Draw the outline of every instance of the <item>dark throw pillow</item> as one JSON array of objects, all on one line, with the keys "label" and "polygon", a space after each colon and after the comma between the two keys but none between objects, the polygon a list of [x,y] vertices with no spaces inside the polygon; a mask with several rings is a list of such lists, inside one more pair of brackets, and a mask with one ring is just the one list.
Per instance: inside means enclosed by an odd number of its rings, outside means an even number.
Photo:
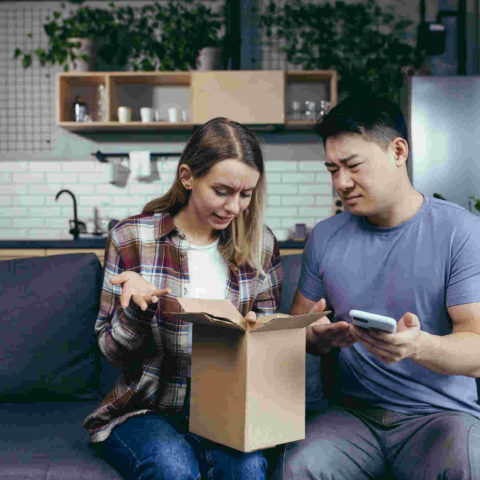
[{"label": "dark throw pillow", "polygon": [[97,316],[102,279],[102,268],[96,255],[92,253],[80,253],[20,259],[0,262],[0,327],[2,331],[0,338],[0,401],[38,401],[98,399],[98,354],[94,332],[94,324]]}]

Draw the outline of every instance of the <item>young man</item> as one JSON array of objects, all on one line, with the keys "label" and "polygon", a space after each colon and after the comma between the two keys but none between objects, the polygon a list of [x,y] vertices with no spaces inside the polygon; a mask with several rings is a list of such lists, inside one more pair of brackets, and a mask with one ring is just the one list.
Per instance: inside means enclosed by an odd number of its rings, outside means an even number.
[{"label": "young man", "polygon": [[[370,97],[346,99],[330,112],[319,126],[334,187],[348,211],[316,224],[304,251],[302,271],[291,313],[320,311],[327,306],[334,311],[334,322],[324,317],[307,329],[307,349],[310,353],[336,355],[336,367],[330,408],[307,418],[306,440],[288,444],[274,474],[276,479],[445,479],[480,479],[480,413],[475,380],[480,374],[480,220],[460,206],[424,196],[411,185],[406,167],[409,150],[405,121],[398,106],[386,100]],[[349,312],[352,308],[396,318],[396,334],[355,327],[350,322]]]}]

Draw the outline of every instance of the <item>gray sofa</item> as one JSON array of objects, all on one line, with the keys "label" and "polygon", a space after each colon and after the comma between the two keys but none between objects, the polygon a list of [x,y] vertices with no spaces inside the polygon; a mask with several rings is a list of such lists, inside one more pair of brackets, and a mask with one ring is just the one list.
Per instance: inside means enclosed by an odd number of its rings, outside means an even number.
[{"label": "gray sofa", "polygon": [[[2,331],[0,345],[0,480],[36,479],[49,480],[120,480],[121,476],[99,457],[89,445],[87,432],[81,427],[81,422],[95,407],[117,378],[119,371],[107,364],[99,353],[94,335],[94,323],[96,318],[102,279],[102,268],[95,254],[82,253],[22,259],[0,262],[0,322]],[[285,275],[281,311],[288,312],[299,274],[301,255],[289,255],[282,258]],[[307,367],[310,373],[307,394],[309,407],[316,408],[323,405],[318,358],[308,356]],[[273,460],[277,449],[266,454]]]}]

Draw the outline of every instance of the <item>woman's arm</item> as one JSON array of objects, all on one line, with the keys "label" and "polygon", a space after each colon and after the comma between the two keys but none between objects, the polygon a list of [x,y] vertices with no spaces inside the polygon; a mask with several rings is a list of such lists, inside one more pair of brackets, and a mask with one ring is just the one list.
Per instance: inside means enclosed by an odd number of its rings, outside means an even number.
[{"label": "woman's arm", "polygon": [[136,304],[133,298],[129,298],[128,306],[122,307],[121,300],[125,302],[124,287],[122,283],[114,284],[110,281],[124,272],[123,262],[113,232],[109,236],[107,242],[104,267],[104,277],[101,295],[99,313],[95,325],[95,330],[101,352],[110,363],[123,369],[131,367],[133,362],[137,362],[151,351],[153,347],[151,333],[151,322],[154,317],[157,307],[157,303],[149,303],[145,310]]}]

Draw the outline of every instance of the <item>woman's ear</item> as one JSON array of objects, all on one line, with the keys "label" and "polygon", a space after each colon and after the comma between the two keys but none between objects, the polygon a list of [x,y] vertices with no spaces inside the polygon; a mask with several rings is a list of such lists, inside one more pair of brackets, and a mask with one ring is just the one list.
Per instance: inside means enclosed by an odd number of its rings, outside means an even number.
[{"label": "woman's ear", "polygon": [[400,137],[396,137],[392,142],[392,146],[396,165],[398,167],[406,164],[408,158],[409,150],[408,144],[406,140]]},{"label": "woman's ear", "polygon": [[190,190],[192,189],[193,177],[190,169],[188,165],[184,164],[183,164],[179,166],[179,174],[180,180],[183,186],[186,190]]}]

